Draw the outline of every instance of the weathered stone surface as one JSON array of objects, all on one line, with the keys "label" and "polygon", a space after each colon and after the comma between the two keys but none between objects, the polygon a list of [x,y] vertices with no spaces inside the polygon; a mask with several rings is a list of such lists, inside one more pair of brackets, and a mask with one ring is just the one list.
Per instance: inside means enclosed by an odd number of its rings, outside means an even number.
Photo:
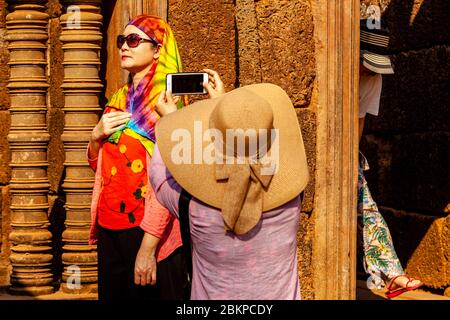
[{"label": "weathered stone surface", "polygon": [[11,291],[17,294],[45,294],[53,291],[52,282],[53,278],[50,268],[52,256],[49,252],[51,248],[51,233],[46,229],[48,225],[47,211],[48,207],[47,151],[49,136],[46,125],[46,92],[48,87],[46,71],[46,51],[48,35],[47,21],[49,16],[45,13],[45,1],[36,1],[32,4],[19,5],[16,1],[7,17],[7,38],[10,42],[9,46],[11,57],[11,76],[8,83],[11,99],[11,130],[8,136],[12,153],[11,161],[12,177],[10,182],[11,192],[11,231],[9,238],[12,244],[10,258],[13,269],[10,280],[12,285]]},{"label": "weathered stone surface", "polygon": [[447,284],[448,286],[446,295],[450,297],[450,284],[449,286],[450,280],[450,215],[448,215],[445,219],[443,223],[442,230],[442,237],[441,241],[442,245],[442,250],[444,255],[444,259],[446,262],[446,266],[445,273]]},{"label": "weathered stone surface", "polygon": [[304,142],[310,177],[309,183],[304,191],[304,197],[302,203],[302,212],[310,212],[313,210],[314,202],[314,195],[315,185],[314,183],[316,143],[316,114],[308,109],[302,109],[296,109],[297,114],[299,122],[301,128],[302,136]]},{"label": "weathered stone surface", "polygon": [[1,241],[0,254],[4,254],[9,252],[9,242],[8,238],[10,230],[10,208],[9,210],[10,200],[9,187],[0,187],[0,191],[1,205],[0,207],[1,211],[1,235],[0,233]]},{"label": "weathered stone surface", "polygon": [[11,170],[9,166],[11,155],[10,156],[9,144],[7,139],[7,135],[9,131],[10,127],[10,115],[9,111],[0,111],[0,184],[4,185],[8,183],[11,177]]},{"label": "weathered stone surface", "polygon": [[381,207],[380,209],[389,227],[393,239],[396,252],[404,268],[406,273],[423,281],[426,286],[433,288],[444,288],[450,284],[450,261],[448,258],[448,252],[444,251],[448,249],[449,233],[449,229],[444,228],[446,218],[428,217],[423,215]]},{"label": "weathered stone surface", "polygon": [[444,296],[449,297],[450,297],[450,287],[447,287],[444,291]]},{"label": "weathered stone surface", "polygon": [[242,86],[250,84],[262,82],[261,73],[261,68],[260,45],[258,30],[258,22],[256,14],[255,0],[236,0],[236,25],[238,44],[238,57],[239,61],[238,68],[239,85]]},{"label": "weathered stone surface", "polygon": [[[50,137],[48,152],[48,158],[49,162],[48,175],[49,181],[51,186],[50,191],[55,193],[59,190],[64,169],[64,147],[61,138],[64,128],[64,113],[62,109],[64,106],[64,95],[61,86],[63,84],[64,74],[63,59],[64,59],[60,37],[61,28],[59,18],[49,20],[49,39],[50,43],[48,52],[51,64],[49,80],[50,85],[49,90],[49,99],[47,123]],[[57,7],[52,9],[57,10],[58,6]]]},{"label": "weathered stone surface", "polygon": [[449,213],[448,202],[448,196],[450,192],[450,134],[442,132],[432,132],[430,133],[397,135],[391,139],[371,136],[366,137],[362,149],[368,159],[371,168],[366,175],[374,199],[381,205],[427,213],[433,213],[437,215],[444,215]]},{"label": "weathered stone surface", "polygon": [[56,109],[50,108],[48,114],[48,128],[50,135],[50,139],[48,153],[49,166],[48,171],[48,176],[50,184],[50,192],[58,192],[61,187],[64,170],[64,147],[60,139],[61,135],[63,131],[64,123],[64,112],[60,109]]},{"label": "weathered stone surface", "polygon": [[390,49],[396,52],[429,47],[440,44],[449,43],[450,37],[450,3],[446,0],[434,0],[432,1],[424,0],[361,0],[361,16],[365,18],[369,17],[365,8],[371,5],[377,5],[381,9],[382,15],[382,19],[386,24],[391,33]]},{"label": "weathered stone surface", "polygon": [[284,0],[274,1],[265,0],[256,2],[256,9],[258,24],[262,81],[274,83],[285,89],[296,107],[309,105],[311,97],[315,76],[314,40],[313,35],[314,31],[313,18],[309,1],[290,1]]},{"label": "weathered stone surface", "polygon": [[8,110],[10,103],[10,101],[6,87],[9,77],[9,68],[7,64],[9,60],[9,53],[7,47],[7,42],[5,41],[6,29],[2,28],[0,30],[0,110]]},{"label": "weathered stone surface", "polygon": [[1,265],[0,263],[0,285],[7,285],[7,284],[9,280],[9,276],[8,267],[5,265]]},{"label": "weathered stone surface", "polygon": [[301,298],[305,300],[310,300],[314,299],[313,270],[313,265],[312,258],[313,254],[314,226],[314,220],[310,214],[302,212],[300,216],[300,221],[299,230],[297,235],[298,257],[298,266],[300,286],[301,294]]},{"label": "weathered stone surface", "polygon": [[314,220],[311,215],[314,204],[314,196],[315,186],[314,181],[315,175],[316,143],[316,114],[309,109],[300,108],[296,109],[305,147],[310,177],[309,183],[304,191],[304,195],[302,204],[299,229],[297,238],[298,246],[298,266],[302,300],[303,299],[311,300],[314,299],[313,274],[312,253],[314,234]]},{"label": "weathered stone surface", "polygon": [[172,28],[178,43],[181,57],[185,71],[200,71],[204,68],[210,68],[216,70],[220,75],[228,91],[235,87],[236,77],[236,67],[235,54],[236,50],[235,35],[234,12],[234,1],[230,0],[220,1],[212,1],[194,0],[190,1],[174,0],[170,0],[168,21]]},{"label": "weathered stone surface", "polygon": [[6,18],[6,1],[4,0],[0,0],[0,29],[5,28]]},{"label": "weathered stone surface", "polygon": [[0,230],[1,228],[0,239],[1,237],[0,246],[0,285],[5,285],[9,284],[9,278],[11,271],[11,267],[9,259],[10,251],[10,243],[8,238],[11,230],[10,221],[10,211],[9,207],[10,203],[9,187],[0,187],[0,198],[1,222]]},{"label": "weathered stone surface", "polygon": [[62,2],[59,0],[48,0],[47,3],[47,13],[50,17],[50,19],[54,18],[58,18],[61,16],[62,12],[62,6],[60,2]]},{"label": "weathered stone surface", "polygon": [[428,49],[404,53],[394,56],[395,74],[384,76],[379,117],[368,116],[366,123],[366,132],[376,131],[386,133],[393,132],[444,131],[450,131],[450,107],[450,95],[449,91],[450,75],[450,50],[445,46],[439,46]]},{"label": "weathered stone surface", "polygon": [[[3,227],[2,225],[3,213],[4,212],[0,211],[0,254],[1,252],[1,248],[3,240],[2,237],[2,233]],[[4,197],[0,196],[0,210],[2,209],[3,199],[3,198]],[[1,196],[1,188],[0,190],[0,194]]]}]

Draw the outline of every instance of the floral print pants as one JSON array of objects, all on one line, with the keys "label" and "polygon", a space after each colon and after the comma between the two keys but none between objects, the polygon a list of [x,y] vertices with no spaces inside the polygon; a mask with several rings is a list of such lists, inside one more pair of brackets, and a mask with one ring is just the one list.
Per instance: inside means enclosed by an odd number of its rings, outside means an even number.
[{"label": "floral print pants", "polygon": [[370,276],[367,282],[370,289],[374,288],[381,289],[386,281],[398,275],[405,274],[395,251],[390,233],[387,224],[378,209],[376,204],[372,198],[365,178],[362,172],[369,169],[368,163],[362,152],[360,155],[358,173],[358,206],[357,210],[358,216],[359,247],[363,246],[363,264],[365,270]]}]

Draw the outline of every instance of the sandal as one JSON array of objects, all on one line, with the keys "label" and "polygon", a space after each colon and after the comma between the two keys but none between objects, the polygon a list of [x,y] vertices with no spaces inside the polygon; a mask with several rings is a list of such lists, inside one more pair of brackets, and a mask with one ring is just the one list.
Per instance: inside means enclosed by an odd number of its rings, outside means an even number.
[{"label": "sandal", "polygon": [[[424,284],[421,282],[414,286],[409,286],[410,283],[416,279],[409,277],[405,275],[398,275],[391,280],[389,285],[388,290],[385,294],[385,296],[389,299],[391,299],[403,293],[408,291],[412,291],[422,286]],[[394,290],[392,290],[392,286],[394,285],[398,286],[398,285],[394,283],[397,278],[401,277],[406,277],[408,280],[405,287],[400,287]]]}]

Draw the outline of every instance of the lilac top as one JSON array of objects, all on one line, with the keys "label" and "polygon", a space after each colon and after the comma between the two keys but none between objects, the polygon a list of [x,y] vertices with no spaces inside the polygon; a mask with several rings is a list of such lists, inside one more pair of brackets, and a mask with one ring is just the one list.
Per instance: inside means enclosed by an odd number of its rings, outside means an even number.
[{"label": "lilac top", "polygon": [[[287,300],[300,299],[300,293],[297,268],[297,232],[299,224],[300,200],[299,196],[284,205],[273,210],[264,213],[261,220],[253,229],[243,236],[237,236],[230,232],[225,231],[221,211],[214,208],[193,197],[189,206],[192,253],[193,274],[191,300],[204,300],[208,299],[219,300],[243,299],[254,300]],[[150,170],[151,183],[159,202],[178,218],[178,202],[181,188],[173,178],[164,164],[156,144]]]}]

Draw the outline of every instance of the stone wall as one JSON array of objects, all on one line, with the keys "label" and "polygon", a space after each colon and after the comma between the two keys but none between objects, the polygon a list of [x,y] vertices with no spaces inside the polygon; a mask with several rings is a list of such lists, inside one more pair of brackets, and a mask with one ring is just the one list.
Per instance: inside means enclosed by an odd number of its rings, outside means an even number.
[{"label": "stone wall", "polygon": [[65,200],[65,196],[62,186],[64,174],[64,164],[65,156],[63,143],[60,139],[64,129],[64,97],[62,87],[64,75],[62,45],[60,40],[61,32],[60,17],[63,12],[60,0],[49,0],[47,10],[50,17],[48,26],[49,34],[48,59],[50,63],[47,73],[50,86],[47,99],[48,103],[47,120],[48,129],[50,136],[48,152],[49,167],[48,168],[48,176],[50,184],[49,197],[49,212],[50,230],[52,234],[54,277],[57,283],[59,283],[63,267],[61,262],[62,248],[62,233],[64,229],[64,223],[66,216],[66,212],[64,208]]},{"label": "stone wall", "polygon": [[315,105],[313,94],[315,75],[314,42],[313,36],[314,26],[311,8],[308,0],[289,1],[285,0],[268,1],[241,0],[211,1],[194,0],[190,1],[170,0],[168,20],[173,29],[179,45],[184,67],[186,71],[197,71],[205,67],[217,70],[224,82],[227,90],[240,86],[254,83],[267,82],[275,83],[287,91],[296,109],[306,147],[311,178],[303,199],[300,230],[298,235],[300,260],[299,264],[302,298],[313,299],[312,274],[311,265],[313,226],[310,218],[313,208],[315,157]]},{"label": "stone wall", "polygon": [[[368,116],[361,148],[368,159],[371,168],[367,173],[368,183],[375,200],[382,207],[382,211],[390,227],[398,255],[406,271],[423,279],[427,285],[436,288],[443,288],[450,285],[449,259],[442,248],[448,247],[449,235],[444,232],[445,218],[450,219],[450,131],[450,102],[449,98],[450,70],[450,3],[445,0],[424,1],[400,0],[363,0],[364,5],[380,4],[383,11],[382,19],[387,25],[392,35],[390,46],[394,53],[392,59],[396,74],[383,77],[383,87],[379,117]],[[431,253],[435,254],[434,262],[430,261]],[[441,267],[436,266],[435,261],[441,261]]]},{"label": "stone wall", "polygon": [[0,220],[0,285],[9,281],[9,260],[8,262],[9,250],[8,238],[9,230],[9,191],[7,186],[10,179],[11,173],[10,169],[8,165],[10,161],[10,157],[9,145],[7,140],[7,136],[10,126],[10,121],[9,110],[10,101],[6,87],[9,77],[9,69],[7,65],[9,58],[9,54],[7,48],[7,44],[4,39],[6,34],[5,21],[6,23],[6,7],[5,0],[0,0],[0,192],[0,207],[1,211]]},{"label": "stone wall", "polygon": [[[62,270],[61,258],[62,250],[61,236],[64,229],[65,213],[65,195],[62,188],[64,173],[64,149],[61,137],[64,127],[64,95],[61,87],[64,77],[62,44],[59,38],[61,33],[60,18],[62,11],[62,6],[59,0],[48,0],[46,7],[46,13],[50,16],[47,28],[49,37],[48,42],[47,57],[50,67],[45,68],[49,86],[47,97],[47,127],[50,137],[47,155],[49,165],[47,171],[50,187],[48,196],[49,208],[48,215],[50,224],[49,229],[52,234],[52,250],[55,281],[59,282]],[[7,7],[4,0],[0,4],[0,141],[0,181],[2,209],[1,234],[2,244],[0,258],[0,286],[8,283],[11,270],[9,258],[11,244],[8,237],[11,230],[10,223],[10,196],[8,186],[11,175],[9,165],[11,158],[7,136],[10,129],[10,115],[8,110],[10,105],[8,93],[6,88],[9,78],[9,70],[8,66],[9,54],[5,43],[6,29],[5,20],[7,12]]]},{"label": "stone wall", "polygon": [[[298,234],[299,248],[299,266],[302,295],[304,299],[314,299],[311,261],[314,223],[312,217],[314,198],[314,181],[316,146],[316,118],[317,98],[314,45],[314,18],[312,14],[309,0],[289,1],[285,0],[267,1],[242,0],[210,1],[195,0],[191,1],[169,0],[169,12],[168,19],[178,41],[185,71],[194,71],[204,68],[213,68],[219,72],[228,90],[244,85],[262,82],[271,82],[279,85],[287,91],[297,112],[305,143],[311,180],[305,192],[302,207],[300,230]],[[53,239],[55,278],[59,279],[61,272],[61,234],[64,228],[65,212],[64,208],[65,196],[62,187],[64,176],[64,150],[61,138],[64,128],[64,97],[61,87],[64,77],[62,45],[60,41],[61,28],[59,20],[62,13],[61,1],[51,0],[47,4],[47,12],[50,17],[49,24],[48,60],[50,64],[47,73],[50,86],[47,101],[47,123],[50,136],[48,152],[48,176],[50,184],[49,199],[49,217]],[[9,271],[9,204],[8,185],[10,178],[10,170],[8,164],[10,160],[7,137],[9,129],[9,98],[5,86],[9,78],[8,71],[8,53],[4,40],[6,14],[4,0],[0,0],[0,157],[0,186],[2,193],[0,200],[2,208],[2,249],[0,257],[0,285],[7,283]]]},{"label": "stone wall", "polygon": [[[397,52],[393,57],[397,74],[385,77],[379,118],[367,118],[362,147],[372,168],[367,175],[372,192],[389,224],[400,259],[409,272],[422,278],[431,287],[440,288],[448,285],[449,265],[448,251],[450,223],[448,218],[449,206],[449,100],[448,86],[449,76],[449,2],[444,0],[361,0],[365,4],[380,4],[393,35],[392,48]],[[316,159],[317,87],[315,60],[314,18],[309,0],[259,0],[191,1],[169,0],[168,20],[178,41],[185,71],[196,71],[206,67],[219,72],[228,90],[244,85],[261,82],[271,82],[279,85],[288,92],[297,113],[305,142],[311,178],[304,195],[298,239],[299,247],[299,266],[302,298],[314,299],[312,252],[314,237],[314,204]],[[49,19],[48,61],[51,67],[46,71],[49,81],[47,123],[50,136],[48,151],[49,205],[49,219],[51,224],[56,278],[61,275],[61,235],[65,218],[65,195],[61,187],[64,176],[64,151],[61,137],[64,127],[64,97],[61,87],[64,77],[62,45],[59,39],[61,31],[59,20],[62,13],[61,1],[51,0],[47,4]],[[6,87],[9,77],[9,55],[5,41],[6,1],[0,0],[0,203],[2,209],[1,220],[0,285],[7,283],[10,270],[9,262],[10,198],[8,185],[12,175],[9,165],[11,156],[7,136],[10,128],[9,99]]]}]

